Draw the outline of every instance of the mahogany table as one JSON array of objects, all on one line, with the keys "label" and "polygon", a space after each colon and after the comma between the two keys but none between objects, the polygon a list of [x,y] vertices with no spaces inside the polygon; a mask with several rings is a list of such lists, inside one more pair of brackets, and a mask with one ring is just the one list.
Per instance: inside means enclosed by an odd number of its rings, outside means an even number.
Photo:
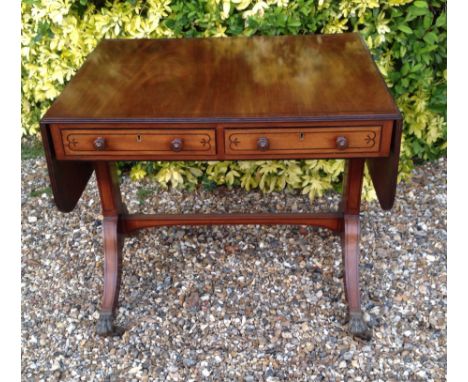
[{"label": "mahogany table", "polygon": [[[113,335],[119,332],[113,322],[119,292],[121,269],[121,252],[124,236],[142,228],[179,225],[254,224],[293,224],[326,227],[342,235],[345,295],[348,305],[349,330],[354,336],[371,338],[362,316],[359,283],[360,202],[364,163],[368,167],[382,209],[390,209],[394,203],[402,127],[401,115],[359,34],[350,34],[206,39],[102,40],[41,120],[41,130],[55,203],[61,212],[73,211],[94,169],[96,173],[103,214],[104,258],[104,288],[97,334]],[[220,160],[305,159],[312,158],[343,158],[347,160],[341,207],[336,213],[220,214],[200,214],[154,215],[129,214],[121,199],[115,161],[128,160]]]}]

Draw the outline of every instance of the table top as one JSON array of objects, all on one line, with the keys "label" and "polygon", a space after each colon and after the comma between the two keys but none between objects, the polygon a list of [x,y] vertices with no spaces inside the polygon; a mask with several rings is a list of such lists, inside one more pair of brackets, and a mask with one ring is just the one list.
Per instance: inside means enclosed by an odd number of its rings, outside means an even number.
[{"label": "table top", "polygon": [[89,56],[82,67],[55,101],[42,120],[43,123],[62,122],[141,122],[180,122],[305,121],[369,119],[399,119],[400,114],[360,35],[356,33],[331,35],[310,35],[294,36],[178,39],[103,40]]}]

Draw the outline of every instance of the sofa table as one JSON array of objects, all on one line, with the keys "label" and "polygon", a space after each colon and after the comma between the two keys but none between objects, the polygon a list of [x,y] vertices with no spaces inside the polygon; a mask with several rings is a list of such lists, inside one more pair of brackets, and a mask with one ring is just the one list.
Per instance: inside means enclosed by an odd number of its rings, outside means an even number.
[{"label": "sofa table", "polygon": [[[349,331],[353,336],[368,339],[371,334],[363,319],[360,300],[359,277],[360,202],[364,165],[366,161],[382,209],[391,209],[395,196],[402,126],[401,116],[360,35],[355,32],[337,35],[179,39],[103,40],[89,56],[84,64],[41,120],[41,131],[55,203],[60,211],[68,212],[74,209],[91,175],[95,170],[102,206],[104,246],[104,287],[97,333],[101,335],[116,335],[120,332],[113,322],[119,291],[123,237],[143,228],[178,225],[265,224],[309,225],[325,227],[342,235],[345,294],[348,306]],[[220,214],[130,215],[121,200],[115,161],[142,160],[239,160],[342,158],[347,160],[343,188],[343,197],[339,211],[334,213]]]}]

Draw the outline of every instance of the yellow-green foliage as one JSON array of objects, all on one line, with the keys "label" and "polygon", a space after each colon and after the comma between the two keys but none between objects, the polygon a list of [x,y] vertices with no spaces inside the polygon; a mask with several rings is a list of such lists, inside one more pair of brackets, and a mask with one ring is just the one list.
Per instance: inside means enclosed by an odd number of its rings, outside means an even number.
[{"label": "yellow-green foliage", "polygon": [[[414,159],[421,160],[432,159],[444,154],[446,149],[446,0],[264,0],[203,0],[199,1],[163,0],[92,1],[87,0],[22,0],[22,134],[37,134],[39,119],[101,38],[215,37],[258,34],[272,35],[316,33],[339,33],[358,30],[364,37],[404,116],[405,124],[401,165],[401,177],[408,175]],[[311,196],[320,195],[339,181],[343,170],[343,161],[333,160],[328,161],[302,160],[296,161],[155,162],[138,163],[131,166],[131,175],[135,180],[150,175],[163,186],[193,187],[201,183],[208,187],[216,185],[241,186],[247,189],[259,187],[265,191],[288,189],[300,189]],[[371,199],[374,194],[368,177],[364,183],[364,196]]]}]

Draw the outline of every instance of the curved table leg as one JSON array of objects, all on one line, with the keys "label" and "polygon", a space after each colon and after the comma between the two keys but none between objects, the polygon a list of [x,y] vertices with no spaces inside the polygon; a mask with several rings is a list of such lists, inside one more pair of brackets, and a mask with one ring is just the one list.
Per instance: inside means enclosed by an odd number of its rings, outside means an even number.
[{"label": "curved table leg", "polygon": [[342,238],[342,245],[344,265],[344,284],[346,299],[348,306],[348,310],[349,330],[352,335],[368,341],[371,337],[371,333],[363,318],[361,307],[359,280],[359,248],[360,228],[359,215],[344,215],[344,230]]},{"label": "curved table leg", "polygon": [[103,294],[101,304],[100,316],[96,328],[97,334],[103,336],[113,336],[120,335],[124,332],[122,328],[114,326],[113,321],[118,302],[118,298],[121,278],[121,266],[122,256],[123,238],[118,232],[118,217],[105,217],[103,223],[104,251],[104,283]]},{"label": "curved table leg", "polygon": [[96,162],[95,167],[97,182],[100,195],[103,213],[104,265],[104,283],[99,320],[96,327],[96,331],[98,335],[107,336],[117,336],[122,334],[124,330],[122,328],[114,326],[113,322],[117,305],[121,279],[123,236],[119,231],[119,223],[120,217],[126,213],[126,208],[122,202],[120,192],[116,168],[114,163],[104,162]]}]

